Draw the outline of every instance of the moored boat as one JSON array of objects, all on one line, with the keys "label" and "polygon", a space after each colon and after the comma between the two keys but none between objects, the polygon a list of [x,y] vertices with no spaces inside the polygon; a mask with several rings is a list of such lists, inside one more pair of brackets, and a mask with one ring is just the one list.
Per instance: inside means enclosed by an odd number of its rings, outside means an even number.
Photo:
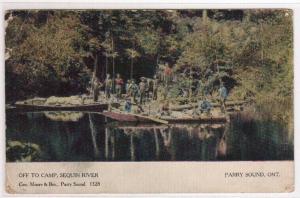
[{"label": "moored boat", "polygon": [[223,115],[220,115],[216,116],[201,116],[187,117],[179,118],[181,117],[177,117],[163,116],[159,118],[168,121],[170,123],[196,123],[194,122],[201,123],[220,123],[227,122],[228,119],[227,116]]},{"label": "moored boat", "polygon": [[17,103],[15,104],[16,110],[29,111],[100,111],[107,110],[108,108],[108,103],[95,103],[91,104],[73,105],[45,105],[29,104],[21,103]]}]

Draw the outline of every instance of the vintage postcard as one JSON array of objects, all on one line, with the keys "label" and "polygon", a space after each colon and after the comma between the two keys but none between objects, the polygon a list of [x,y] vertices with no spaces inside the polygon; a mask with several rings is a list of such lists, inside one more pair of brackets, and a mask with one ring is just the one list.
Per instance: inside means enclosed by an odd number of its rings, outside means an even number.
[{"label": "vintage postcard", "polygon": [[293,9],[274,9],[82,9],[9,9],[5,11],[5,78],[6,144],[6,192],[12,194],[144,193],[193,193],[292,192],[294,188],[294,143],[293,88],[294,70],[293,39]]}]

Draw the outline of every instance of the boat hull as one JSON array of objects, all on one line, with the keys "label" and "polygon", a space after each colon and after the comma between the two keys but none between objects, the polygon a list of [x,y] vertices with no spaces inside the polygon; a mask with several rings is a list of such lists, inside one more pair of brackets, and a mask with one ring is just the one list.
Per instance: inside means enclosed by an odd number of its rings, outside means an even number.
[{"label": "boat hull", "polygon": [[22,104],[16,104],[16,110],[27,111],[94,111],[96,112],[106,110],[108,109],[108,104],[106,103],[102,103],[100,104],[94,104],[71,106],[59,106],[41,105]]},{"label": "boat hull", "polygon": [[163,117],[159,118],[167,121],[171,124],[172,123],[205,123],[222,123],[227,122],[227,117],[225,116],[210,116],[212,117],[204,116],[206,117],[199,116],[201,117],[185,118],[177,118]]}]

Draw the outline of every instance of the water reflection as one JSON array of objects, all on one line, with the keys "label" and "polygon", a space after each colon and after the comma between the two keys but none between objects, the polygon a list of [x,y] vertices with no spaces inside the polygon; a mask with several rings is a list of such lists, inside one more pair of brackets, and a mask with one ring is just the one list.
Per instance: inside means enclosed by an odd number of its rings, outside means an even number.
[{"label": "water reflection", "polygon": [[[20,141],[26,144],[34,144],[39,145],[40,153],[38,157],[28,158],[32,161],[203,161],[226,160],[254,160],[269,159],[274,160],[292,158],[285,153],[291,153],[290,146],[284,151],[286,142],[282,142],[279,136],[280,132],[272,129],[273,133],[269,138],[266,130],[262,136],[257,129],[249,134],[247,128],[246,130],[234,122],[230,124],[189,124],[161,125],[149,125],[143,124],[135,125],[122,123],[112,122],[107,123],[106,118],[99,114],[87,113],[81,113],[57,112],[56,114],[42,113],[7,113],[7,141]],[[9,161],[17,161],[13,156],[18,156],[13,152],[7,153]],[[262,149],[260,146],[266,144],[267,139],[268,146]],[[62,118],[64,114],[66,117],[79,118],[73,119]],[[53,119],[54,115],[58,115],[59,119]],[[273,138],[276,133],[277,137]]]},{"label": "water reflection", "polygon": [[56,121],[65,121],[63,122],[71,121],[75,122],[79,120],[79,119],[83,117],[83,113],[81,112],[55,112],[49,111],[51,112],[44,112],[45,116],[51,120]]}]

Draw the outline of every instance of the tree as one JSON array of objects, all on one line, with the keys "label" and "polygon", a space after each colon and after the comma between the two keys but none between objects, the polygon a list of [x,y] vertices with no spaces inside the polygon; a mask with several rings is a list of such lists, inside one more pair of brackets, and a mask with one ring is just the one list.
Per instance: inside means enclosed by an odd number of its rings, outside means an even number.
[{"label": "tree", "polygon": [[[86,54],[81,49],[79,32],[82,28],[75,12],[57,12],[54,14],[48,13],[45,15],[44,11],[29,11],[24,13],[23,11],[17,11],[13,13],[14,18],[8,25],[6,34],[6,47],[13,49],[10,58],[6,60],[6,72],[7,76],[6,83],[6,88],[19,93],[19,96],[8,94],[7,99],[17,100],[20,97],[24,97],[32,95],[39,95],[44,96],[64,93],[66,89],[71,88],[74,92],[83,91],[86,86],[84,78],[86,71],[81,58]],[[42,21],[41,16],[44,16]]]},{"label": "tree", "polygon": [[134,59],[140,56],[140,55],[136,50],[132,49],[126,49],[126,51],[129,58],[130,56],[131,62],[130,77],[130,79],[133,79],[133,65]]}]

